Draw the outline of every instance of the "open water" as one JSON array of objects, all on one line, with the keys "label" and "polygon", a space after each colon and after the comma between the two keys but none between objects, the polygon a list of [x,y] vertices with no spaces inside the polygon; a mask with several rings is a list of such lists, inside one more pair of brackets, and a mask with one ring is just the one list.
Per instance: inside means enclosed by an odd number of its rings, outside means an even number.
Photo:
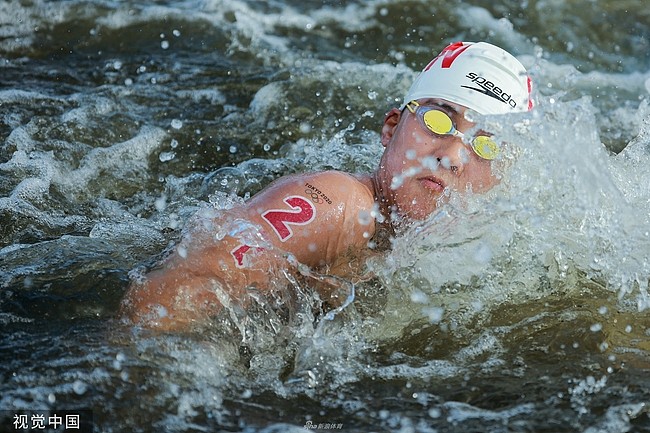
[{"label": "open water", "polygon": [[[492,0],[488,1],[352,0],[161,0],[157,1],[65,0],[4,0],[0,5],[0,400],[4,430],[12,431],[11,412],[91,409],[96,432],[294,432],[308,430],[358,432],[650,432],[650,10],[646,0]],[[501,184],[486,195],[451,201],[428,221],[396,237],[392,250],[368,264],[377,277],[356,287],[340,281],[353,302],[326,316],[317,313],[310,289],[296,281],[273,298],[258,293],[248,311],[233,307],[203,331],[158,335],[123,323],[116,314],[130,278],[177,240],[186,221],[198,208],[226,208],[287,173],[332,168],[355,172],[371,172],[381,152],[378,133],[385,112],[398,103],[417,71],[447,43],[458,40],[487,40],[514,52],[534,75],[537,110],[508,118],[477,119],[509,145],[500,166]]]}]

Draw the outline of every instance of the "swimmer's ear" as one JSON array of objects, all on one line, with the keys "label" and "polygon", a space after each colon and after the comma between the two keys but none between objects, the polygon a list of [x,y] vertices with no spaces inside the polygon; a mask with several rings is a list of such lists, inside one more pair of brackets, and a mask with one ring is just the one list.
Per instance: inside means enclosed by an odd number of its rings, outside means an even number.
[{"label": "swimmer's ear", "polygon": [[391,140],[401,117],[401,111],[396,108],[393,108],[386,114],[381,132],[381,141],[383,146],[387,147]]}]

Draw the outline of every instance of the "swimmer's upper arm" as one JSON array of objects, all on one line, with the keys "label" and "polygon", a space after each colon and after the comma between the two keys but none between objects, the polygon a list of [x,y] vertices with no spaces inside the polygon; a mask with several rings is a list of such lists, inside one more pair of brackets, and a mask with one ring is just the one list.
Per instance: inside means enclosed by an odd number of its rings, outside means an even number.
[{"label": "swimmer's upper arm", "polygon": [[[243,208],[212,218],[199,217],[195,227],[189,230],[171,255],[164,260],[160,268],[151,272],[140,282],[132,284],[123,303],[123,313],[134,321],[162,329],[170,329],[182,327],[218,312],[225,298],[244,299],[243,289],[252,285],[262,288],[268,287],[273,278],[273,270],[287,265],[283,253],[292,254],[298,261],[312,267],[329,267],[345,254],[365,247],[374,233],[374,221],[368,218],[373,202],[373,196],[363,184],[350,175],[337,172],[326,172],[317,174],[291,176],[280,179],[252,198]],[[232,225],[238,227],[243,220],[244,226],[255,228],[252,233],[259,231],[263,240],[256,245],[247,245],[247,235],[235,234],[217,237],[216,232]],[[214,288],[218,286],[222,288],[220,296]]]},{"label": "swimmer's upper arm", "polygon": [[373,196],[366,186],[352,176],[345,173],[334,171],[290,176],[278,180],[246,203],[249,219],[261,227],[268,241],[279,249],[294,255],[299,262],[314,267],[330,265],[341,255],[352,249],[364,248],[374,233],[374,221],[369,217],[373,204]]}]

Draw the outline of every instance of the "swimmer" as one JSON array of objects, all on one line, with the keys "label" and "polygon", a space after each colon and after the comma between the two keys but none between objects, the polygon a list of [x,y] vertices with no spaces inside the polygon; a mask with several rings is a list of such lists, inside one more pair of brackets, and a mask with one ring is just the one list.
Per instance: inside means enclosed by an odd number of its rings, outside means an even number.
[{"label": "swimmer", "polygon": [[[381,141],[384,151],[376,171],[369,175],[357,175],[336,171],[330,171],[286,176],[277,180],[239,207],[193,218],[179,243],[159,267],[131,285],[123,303],[123,312],[133,323],[164,330],[177,329],[205,322],[231,302],[241,302],[252,287],[262,290],[271,286],[279,270],[291,268],[288,260],[305,265],[321,274],[333,275],[354,280],[371,242],[375,242],[381,233],[392,233],[397,224],[424,219],[436,209],[447,190],[485,192],[498,183],[492,172],[492,161],[498,156],[499,147],[486,131],[472,131],[474,124],[464,116],[469,109],[483,115],[523,112],[532,109],[531,82],[524,67],[509,53],[489,43],[456,42],[448,46],[424,68],[413,83],[400,107],[391,109],[385,117],[381,131]],[[324,289],[318,293],[324,298],[335,295]]]}]

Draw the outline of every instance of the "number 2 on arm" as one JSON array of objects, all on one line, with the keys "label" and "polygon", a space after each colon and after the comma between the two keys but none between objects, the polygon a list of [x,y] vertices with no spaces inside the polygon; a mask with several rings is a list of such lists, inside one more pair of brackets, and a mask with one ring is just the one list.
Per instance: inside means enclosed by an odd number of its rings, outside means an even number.
[{"label": "number 2 on arm", "polygon": [[282,242],[285,242],[293,236],[292,225],[306,225],[313,221],[316,215],[316,211],[315,207],[310,201],[303,197],[299,196],[288,196],[283,201],[291,208],[290,210],[280,209],[273,209],[266,211],[261,215],[263,219],[269,223]]}]

